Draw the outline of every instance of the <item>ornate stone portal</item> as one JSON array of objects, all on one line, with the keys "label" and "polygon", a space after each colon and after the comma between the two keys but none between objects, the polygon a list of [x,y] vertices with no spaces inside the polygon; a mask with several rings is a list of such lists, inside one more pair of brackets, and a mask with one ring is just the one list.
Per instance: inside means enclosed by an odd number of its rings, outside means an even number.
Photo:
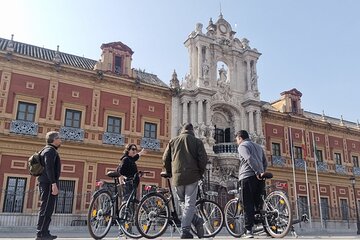
[{"label": "ornate stone portal", "polygon": [[238,175],[238,166],[237,147],[234,141],[234,133],[242,128],[248,130],[253,140],[264,145],[264,138],[261,126],[260,96],[258,90],[258,77],[256,69],[257,60],[261,54],[254,48],[250,47],[249,41],[245,37],[241,40],[235,37],[235,33],[228,22],[220,15],[216,23],[210,20],[205,33],[203,33],[203,24],[197,23],[195,29],[188,37],[185,43],[190,56],[189,71],[186,75],[183,83],[179,84],[175,71],[171,82],[171,87],[173,91],[172,128],[172,137],[176,136],[184,124],[190,122],[194,125],[196,134],[204,143],[209,156],[208,177],[213,186],[225,187],[230,175]]}]

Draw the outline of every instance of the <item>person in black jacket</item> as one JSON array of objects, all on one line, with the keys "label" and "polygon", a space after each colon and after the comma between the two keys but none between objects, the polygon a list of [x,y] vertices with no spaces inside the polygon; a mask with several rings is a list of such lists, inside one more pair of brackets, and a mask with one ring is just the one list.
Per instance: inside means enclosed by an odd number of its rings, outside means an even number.
[{"label": "person in black jacket", "polygon": [[43,173],[38,177],[40,195],[40,199],[41,203],[38,218],[36,240],[52,240],[58,237],[50,234],[49,230],[49,226],[51,221],[51,217],[54,211],[55,203],[59,190],[58,186],[59,182],[61,167],[61,163],[59,155],[57,151],[61,144],[61,141],[59,133],[55,131],[51,131],[46,134],[46,145],[41,152],[42,159],[44,167]]},{"label": "person in black jacket", "polygon": [[124,200],[126,201],[130,195],[133,189],[133,185],[132,182],[134,175],[134,174],[138,172],[136,161],[139,160],[140,156],[144,154],[146,154],[147,151],[143,148],[140,152],[138,152],[136,144],[129,144],[125,147],[124,154],[120,159],[121,161],[117,169],[117,170],[125,179],[125,183],[123,195]]}]

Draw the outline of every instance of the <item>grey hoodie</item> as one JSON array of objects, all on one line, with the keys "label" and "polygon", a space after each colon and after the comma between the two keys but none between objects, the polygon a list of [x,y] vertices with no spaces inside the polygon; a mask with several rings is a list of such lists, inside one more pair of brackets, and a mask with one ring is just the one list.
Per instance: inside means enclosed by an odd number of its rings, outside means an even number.
[{"label": "grey hoodie", "polygon": [[240,162],[239,173],[239,180],[240,180],[256,175],[260,174],[266,171],[267,166],[267,162],[264,151],[263,150],[261,146],[253,142],[249,139],[246,139],[239,145],[238,150]]}]

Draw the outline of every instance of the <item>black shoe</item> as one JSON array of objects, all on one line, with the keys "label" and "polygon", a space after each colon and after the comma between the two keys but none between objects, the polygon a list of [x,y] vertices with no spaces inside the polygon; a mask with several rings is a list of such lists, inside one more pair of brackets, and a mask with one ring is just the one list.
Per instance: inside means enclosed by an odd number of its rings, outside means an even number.
[{"label": "black shoe", "polygon": [[57,237],[56,235],[52,235],[49,233],[47,234],[46,234],[39,236],[36,237],[35,240],[53,240],[57,238]]},{"label": "black shoe", "polygon": [[182,239],[193,239],[194,238],[192,234],[191,234],[189,230],[183,230],[180,237]]},{"label": "black shoe", "polygon": [[54,238],[47,236],[38,236],[34,239],[37,240],[53,240]]}]

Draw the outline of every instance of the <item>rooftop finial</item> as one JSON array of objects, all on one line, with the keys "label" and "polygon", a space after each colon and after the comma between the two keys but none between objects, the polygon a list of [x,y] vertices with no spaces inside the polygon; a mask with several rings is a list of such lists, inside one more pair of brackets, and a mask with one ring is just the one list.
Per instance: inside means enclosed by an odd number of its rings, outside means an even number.
[{"label": "rooftop finial", "polygon": [[340,125],[343,126],[344,124],[343,119],[343,115],[341,115],[340,121]]},{"label": "rooftop finial", "polygon": [[219,18],[222,19],[223,17],[221,5],[221,1],[220,4],[220,13]]}]

